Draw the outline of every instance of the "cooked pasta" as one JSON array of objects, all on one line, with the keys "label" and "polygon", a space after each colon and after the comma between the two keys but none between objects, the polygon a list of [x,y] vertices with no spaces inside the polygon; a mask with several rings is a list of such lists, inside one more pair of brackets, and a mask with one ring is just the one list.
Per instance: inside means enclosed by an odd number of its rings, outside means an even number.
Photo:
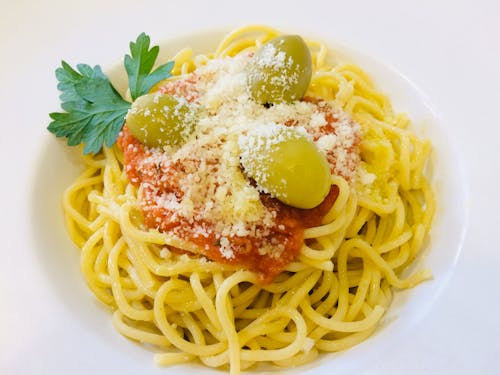
[{"label": "cooked pasta", "polygon": [[[401,276],[421,251],[430,228],[435,208],[433,193],[425,173],[432,145],[414,133],[407,115],[394,113],[389,99],[376,88],[369,77],[356,65],[341,61],[320,42],[306,40],[312,56],[312,76],[306,96],[333,103],[360,127],[359,160],[349,176],[332,173],[331,185],[336,186],[337,196],[320,224],[304,230],[298,255],[272,280],[262,278],[255,270],[235,264],[207,259],[191,239],[145,226],[141,201],[142,188],[130,182],[122,149],[117,145],[106,147],[96,156],[83,155],[85,170],[65,192],[63,202],[67,230],[72,240],[81,250],[81,270],[89,287],[98,299],[113,309],[113,324],[122,335],[155,348],[155,361],[161,365],[198,361],[207,366],[229,368],[232,375],[263,362],[282,367],[296,366],[314,360],[320,353],[340,351],[356,345],[371,335],[391,304],[394,289],[410,288],[432,276],[428,270],[418,271],[406,277]],[[187,47],[173,57],[175,62],[173,82],[183,79],[213,60],[255,53],[256,49],[281,33],[268,27],[252,26],[233,31],[222,40],[213,53],[197,55]],[[162,82],[152,90],[160,89]]]}]

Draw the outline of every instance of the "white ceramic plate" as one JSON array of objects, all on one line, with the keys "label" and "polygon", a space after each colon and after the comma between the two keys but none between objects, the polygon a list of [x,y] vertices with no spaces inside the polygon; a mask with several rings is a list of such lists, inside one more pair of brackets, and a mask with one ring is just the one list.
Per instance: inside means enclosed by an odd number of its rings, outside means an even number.
[{"label": "white ceramic plate", "polygon": [[[184,365],[161,369],[154,366],[151,352],[119,335],[111,325],[111,314],[89,292],[79,271],[79,253],[67,238],[63,225],[60,198],[63,190],[77,173],[79,167],[73,151],[44,130],[49,121],[46,113],[57,110],[57,94],[52,73],[61,57],[77,57],[78,61],[93,63],[96,57],[106,57],[105,65],[125,53],[128,41],[144,30],[148,31],[148,21],[138,21],[138,26],[119,29],[123,18],[131,22],[138,13],[137,5],[127,2],[121,7],[102,5],[96,0],[88,0],[87,5],[102,10],[103,15],[81,5],[64,7],[58,1],[49,1],[45,9],[16,4],[5,10],[13,12],[12,19],[3,24],[19,32],[6,42],[8,51],[21,57],[18,63],[6,63],[0,77],[5,84],[1,95],[6,124],[19,124],[15,127],[3,125],[4,137],[0,138],[4,173],[10,179],[2,184],[2,202],[4,209],[1,232],[4,242],[0,267],[0,374],[93,374],[116,373],[124,374],[151,373],[222,373],[196,365]],[[475,256],[484,256],[482,264],[457,262],[463,243],[466,261],[474,258],[469,256],[473,243],[487,245],[479,240],[480,232],[464,236],[471,203],[468,189],[480,195],[480,186],[470,186],[470,176],[481,177],[484,166],[476,172],[462,172],[465,167],[478,158],[464,153],[466,123],[458,121],[444,94],[462,104],[463,117],[472,115],[453,84],[455,80],[442,73],[443,83],[432,81],[429,87],[437,99],[429,99],[407,78],[393,69],[388,61],[380,61],[338,43],[334,31],[324,29],[330,22],[328,15],[316,15],[318,19],[302,28],[315,31],[302,34],[329,41],[329,45],[365,69],[391,98],[396,109],[407,112],[420,132],[431,139],[434,146],[433,183],[437,193],[438,210],[425,255],[417,266],[431,268],[436,278],[411,290],[397,293],[393,304],[376,333],[365,342],[347,351],[322,356],[314,363],[287,371],[292,374],[363,373],[438,373],[478,368],[493,373],[494,343],[487,333],[499,331],[499,325],[481,326],[481,321],[472,329],[463,329],[485,345],[476,351],[468,351],[467,338],[462,337],[463,344],[455,339],[455,322],[465,323],[475,315],[472,307],[461,305],[460,292],[470,295],[481,285],[464,277],[489,267],[500,257],[480,246]],[[240,26],[250,22],[234,9],[215,13],[209,23],[202,14],[190,15],[192,22],[183,24],[178,37],[165,39],[163,51],[167,55],[188,43],[199,52],[211,50],[220,32],[188,33],[202,25],[218,30],[230,14]],[[385,55],[394,56],[412,72],[429,71],[424,53],[422,59],[410,64],[395,49]],[[383,33],[372,32],[369,26],[358,25],[361,46],[372,46]],[[417,35],[430,44],[430,50],[439,51],[439,45],[432,45],[432,36],[413,25],[402,34],[414,41]],[[165,33],[159,34],[160,26],[154,26],[153,39],[161,39],[174,31],[174,26],[165,26]],[[113,29],[110,47],[94,43],[105,37],[107,29]],[[94,28],[85,29],[85,22],[78,17],[96,17]],[[396,13],[410,23],[414,20],[393,2]],[[356,7],[339,5],[335,10],[355,15]],[[185,16],[195,4],[188,2],[177,7]],[[31,37],[36,41],[29,52],[22,48]],[[375,18],[384,16],[386,11],[369,8]],[[450,21],[447,26],[459,31],[459,21]],[[494,322],[493,315],[482,313],[484,322]],[[425,17],[428,10],[413,10],[417,17]],[[300,10],[290,12],[291,22],[300,16]],[[148,17],[158,23],[162,21],[162,13]],[[436,66],[448,57],[435,54]],[[301,33],[302,26],[281,29]],[[436,15],[447,14],[437,2]],[[167,13],[169,8],[158,2],[155,6]],[[479,121],[476,130],[490,129]],[[61,22],[68,31],[67,36],[56,23]],[[466,81],[460,90],[472,92]],[[485,216],[485,231],[493,217]],[[16,20],[25,22],[27,29],[17,26]],[[488,183],[499,183],[498,176],[494,175]],[[500,282],[498,273],[487,281]],[[479,229],[479,222],[474,221],[471,228]],[[80,45],[72,45],[69,38],[74,38]],[[482,84],[483,93],[488,93],[487,84]],[[220,9],[226,4],[213,1]],[[459,358],[467,353],[471,360]],[[175,24],[176,16],[168,18]],[[457,363],[450,361],[458,355]]]}]

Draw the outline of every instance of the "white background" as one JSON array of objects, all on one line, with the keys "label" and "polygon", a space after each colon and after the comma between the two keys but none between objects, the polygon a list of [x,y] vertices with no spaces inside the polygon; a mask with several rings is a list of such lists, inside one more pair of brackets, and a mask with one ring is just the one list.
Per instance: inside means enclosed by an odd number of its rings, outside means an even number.
[{"label": "white background", "polygon": [[[497,237],[500,208],[500,141],[500,1],[346,1],[318,1],[310,0],[279,2],[252,0],[244,1],[110,1],[88,0],[80,2],[58,0],[36,1],[0,1],[0,164],[2,169],[0,203],[0,374],[132,373],[157,373],[148,352],[142,368],[123,368],[119,360],[105,361],[110,352],[116,355],[117,345],[123,356],[136,354],[120,337],[114,342],[100,340],[100,333],[81,330],[79,317],[98,308],[89,297],[89,310],[74,314],[72,309],[61,305],[48,282],[50,267],[39,267],[37,263],[43,255],[32,256],[34,245],[27,228],[52,212],[33,213],[32,175],[42,138],[46,137],[47,113],[58,109],[58,94],[53,73],[62,57],[71,63],[107,64],[126,52],[127,44],[143,30],[157,40],[201,29],[239,26],[251,23],[262,23],[289,30],[299,29],[335,40],[375,57],[406,75],[425,93],[429,102],[447,125],[446,132],[458,151],[457,163],[464,172],[467,195],[468,224],[463,249],[452,275],[443,292],[426,315],[382,357],[356,371],[367,374],[500,374],[500,242]],[[50,165],[43,165],[48,180],[53,172]],[[107,316],[103,331],[112,330]],[[166,374],[175,373],[175,368],[162,370]],[[332,361],[331,374],[336,369]]]}]

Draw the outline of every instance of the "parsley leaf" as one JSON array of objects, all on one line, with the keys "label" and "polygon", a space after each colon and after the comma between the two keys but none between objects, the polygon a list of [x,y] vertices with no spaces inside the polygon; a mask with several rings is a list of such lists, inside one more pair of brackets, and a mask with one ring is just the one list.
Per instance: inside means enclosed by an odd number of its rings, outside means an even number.
[{"label": "parsley leaf", "polygon": [[129,79],[129,85],[131,96],[133,100],[142,95],[148,93],[155,84],[160,81],[171,76],[171,71],[175,63],[172,61],[160,66],[152,72],[151,72],[159,52],[159,46],[154,46],[149,50],[150,38],[144,33],[140,33],[135,43],[130,41],[130,47],[131,55],[125,55],[124,63]]},{"label": "parsley leaf", "polygon": [[59,81],[58,88],[61,92],[62,109],[67,112],[59,113],[49,113],[52,120],[47,129],[58,137],[68,137],[68,145],[72,146],[85,143],[83,154],[98,153],[101,149],[104,142],[108,147],[115,143],[117,137],[123,125],[125,116],[131,104],[122,99],[98,65],[93,68],[85,64],[77,65],[78,72],[69,65],[62,60],[62,67],[56,70],[56,77]]},{"label": "parsley leaf", "polygon": [[[66,137],[68,145],[73,146],[84,143],[83,154],[99,153],[104,143],[109,147],[115,143],[131,104],[122,98],[102,71],[99,65],[94,67],[84,64],[77,64],[77,71],[63,60],[60,67],[56,71],[56,77],[59,82],[57,87],[61,92],[61,107],[66,112],[56,112],[48,114],[52,120],[47,129],[58,137]],[[150,39],[145,33],[141,33],[135,42],[130,43],[131,56],[126,55],[124,63],[128,76],[131,95],[134,101],[138,96],[146,94],[155,84],[164,79],[170,77],[174,62],[172,61],[159,67],[151,72],[159,52],[159,47],[155,46],[149,49]]]}]

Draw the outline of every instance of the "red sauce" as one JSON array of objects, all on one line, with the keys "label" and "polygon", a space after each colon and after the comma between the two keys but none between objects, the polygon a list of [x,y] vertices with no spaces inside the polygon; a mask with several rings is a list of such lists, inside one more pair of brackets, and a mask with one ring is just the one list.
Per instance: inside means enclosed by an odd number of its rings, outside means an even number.
[{"label": "red sauce", "polygon": [[[128,178],[136,186],[142,185],[141,202],[145,225],[149,228],[155,228],[162,232],[173,234],[198,246],[202,255],[214,261],[238,266],[256,272],[263,284],[269,283],[285,269],[287,265],[298,257],[303,241],[304,229],[322,224],[322,219],[333,205],[339,193],[337,186],[333,186],[324,201],[318,206],[312,209],[301,209],[288,206],[266,194],[261,194],[260,199],[264,206],[276,214],[271,227],[257,226],[254,232],[260,235],[244,236],[231,235],[223,237],[215,229],[216,223],[212,223],[205,219],[189,219],[177,214],[175,209],[159,204],[158,197],[175,195],[174,201],[181,201],[184,195],[180,181],[182,175],[197,168],[199,160],[185,160],[173,163],[144,162],[149,157],[160,151],[150,150],[133,137],[125,126],[118,139],[118,143],[124,154],[124,161]],[[181,96],[190,102],[197,102],[200,98],[195,84],[202,78],[195,73],[183,79],[169,82],[161,88],[159,92]],[[317,141],[323,135],[336,134],[337,113],[332,107],[318,99],[307,97],[305,101],[314,103],[325,116],[325,125],[315,129],[310,135]],[[332,173],[340,175],[348,180],[355,169],[358,161],[357,149],[360,137],[356,134],[351,147],[345,150],[351,157],[343,168],[337,168],[337,161],[333,151],[329,150],[326,154]],[[272,253],[261,251],[267,244],[282,249],[278,256]],[[222,249],[221,238],[230,242],[231,257]],[[291,118],[285,125],[294,126],[297,120]],[[219,160],[206,161],[217,167]]]},{"label": "red sauce", "polygon": [[[220,235],[215,232],[213,223],[201,220],[194,221],[185,219],[176,215],[174,211],[156,204],[154,200],[142,200],[142,207],[145,225],[150,228],[155,228],[162,232],[171,232],[199,246],[203,255],[212,260],[220,263],[236,265],[256,272],[263,284],[269,283],[285,269],[287,265],[298,257],[303,241],[304,229],[318,225],[334,203],[338,195],[338,187],[333,185],[328,195],[320,205],[312,209],[301,209],[288,206],[268,195],[261,194],[261,202],[276,213],[274,223],[265,236],[230,236],[229,240],[235,257],[225,258],[221,252]],[[153,163],[143,163],[144,159],[158,151],[150,150],[133,137],[125,125],[118,139],[118,145],[123,151],[127,176],[133,185],[139,186],[143,182],[143,194],[175,194],[178,199],[182,199],[182,192],[179,185],[177,174],[184,166],[179,163],[174,163],[167,166],[160,166]],[[259,250],[267,244],[282,244],[284,249],[278,257],[267,254],[259,254]],[[202,226],[208,229],[206,235],[200,235],[196,228]]]}]

